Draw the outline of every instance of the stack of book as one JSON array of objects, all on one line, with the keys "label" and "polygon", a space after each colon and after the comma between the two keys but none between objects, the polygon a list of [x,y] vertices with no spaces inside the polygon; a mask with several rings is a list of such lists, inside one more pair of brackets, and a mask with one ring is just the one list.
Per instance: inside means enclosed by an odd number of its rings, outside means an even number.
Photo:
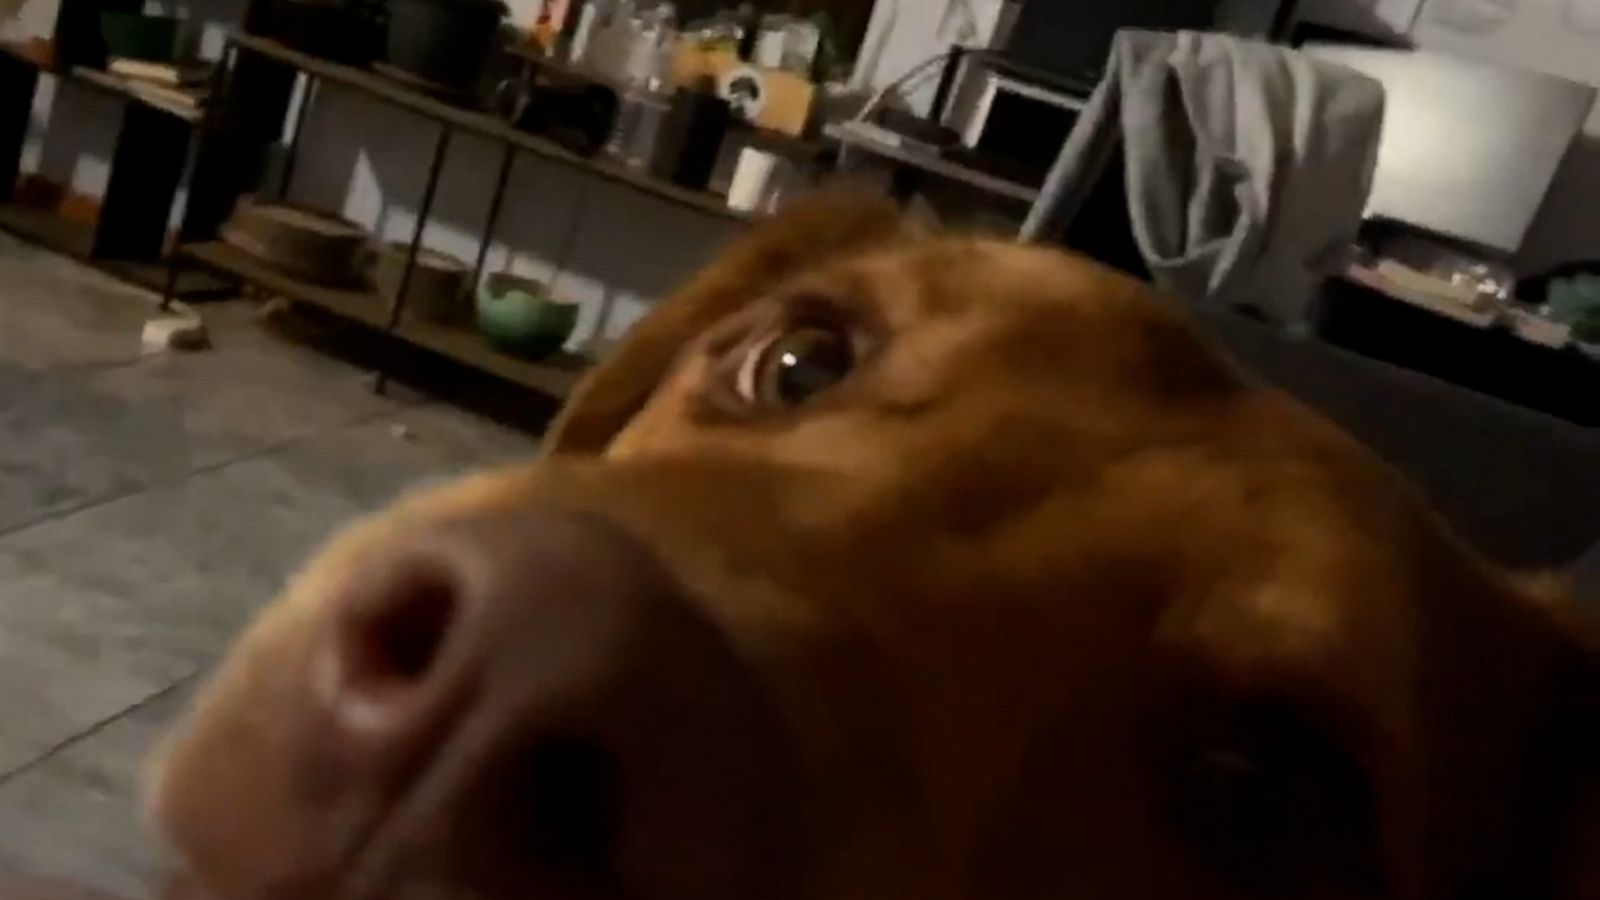
[{"label": "stack of book", "polygon": [[109,73],[120,78],[133,93],[154,104],[195,115],[202,111],[208,97],[212,65],[204,63],[175,63],[116,57],[111,60],[107,68]]}]

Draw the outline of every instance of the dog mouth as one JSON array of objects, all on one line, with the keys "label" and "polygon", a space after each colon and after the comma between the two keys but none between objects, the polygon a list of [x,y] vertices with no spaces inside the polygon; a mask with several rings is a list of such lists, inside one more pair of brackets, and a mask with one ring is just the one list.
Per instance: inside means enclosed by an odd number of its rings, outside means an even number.
[{"label": "dog mouth", "polygon": [[[241,871],[238,857],[217,859],[201,852],[179,852],[177,868],[169,875],[164,900],[594,900],[685,897],[745,897],[747,885],[727,873],[749,873],[761,863],[720,842],[688,842],[657,850],[662,805],[628,795],[623,762],[599,740],[545,735],[518,752],[500,754],[492,761],[445,757],[427,765],[338,850],[300,868]],[[686,808],[677,829],[689,834],[713,829]]]}]

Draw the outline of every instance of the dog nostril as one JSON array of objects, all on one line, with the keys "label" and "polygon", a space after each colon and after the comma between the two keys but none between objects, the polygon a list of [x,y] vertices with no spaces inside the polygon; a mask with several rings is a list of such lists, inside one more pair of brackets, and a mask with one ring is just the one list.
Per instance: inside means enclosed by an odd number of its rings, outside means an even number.
[{"label": "dog nostril", "polygon": [[603,880],[610,873],[621,816],[622,788],[618,763],[614,754],[589,740],[556,738],[543,740],[524,761],[518,780],[520,789],[506,792],[517,808],[507,811],[523,823],[533,861],[546,870],[585,880]]},{"label": "dog nostril", "polygon": [[425,679],[437,660],[457,614],[457,590],[445,573],[433,571],[411,572],[390,594],[372,608],[357,613],[351,627],[345,629],[345,675],[348,685],[368,695],[383,694],[417,685]]}]

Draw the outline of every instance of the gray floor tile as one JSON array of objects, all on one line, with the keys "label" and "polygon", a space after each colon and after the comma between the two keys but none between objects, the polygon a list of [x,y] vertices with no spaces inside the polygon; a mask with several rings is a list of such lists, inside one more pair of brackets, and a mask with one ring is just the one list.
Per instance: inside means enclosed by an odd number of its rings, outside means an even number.
[{"label": "gray floor tile", "polygon": [[0,532],[67,510],[162,483],[182,480],[198,463],[195,445],[169,410],[139,406],[90,387],[75,373],[45,374],[18,368],[0,360]]},{"label": "gray floor tile", "polygon": [[157,304],[156,296],[125,285],[64,258],[41,251],[0,234],[0,285],[5,286],[0,302],[0,358],[20,366],[40,370],[99,367],[128,363],[138,358],[141,325]]},{"label": "gray floor tile", "polygon": [[137,900],[154,896],[166,872],[165,858],[142,821],[140,805],[141,778],[151,750],[182,709],[190,694],[187,687],[163,695],[17,776],[0,784],[0,869],[19,874],[63,879]]},{"label": "gray floor tile", "polygon": [[416,404],[416,396],[373,394],[367,372],[275,336],[261,326],[252,302],[213,304],[202,309],[215,346],[206,352],[139,355],[140,329],[155,310],[155,298],[55,256],[0,238],[0,503],[0,533],[45,517],[150,487],[180,481],[192,471],[278,447],[300,438]]},{"label": "gray floor tile", "polygon": [[258,321],[253,303],[236,302],[206,306],[203,313],[214,346],[202,352],[158,354],[124,367],[95,371],[87,381],[98,390],[178,423],[178,430],[192,441],[196,464],[209,465],[412,405],[419,399],[398,389],[385,396],[374,393],[369,372],[271,335]]},{"label": "gray floor tile", "polygon": [[313,436],[277,452],[195,475],[180,484],[157,488],[0,538],[0,562],[101,595],[124,599],[129,626],[166,637],[190,662],[203,663],[275,592],[292,570],[338,527],[358,515],[379,508],[405,490],[489,463],[531,454],[532,442],[461,414],[427,408]]}]

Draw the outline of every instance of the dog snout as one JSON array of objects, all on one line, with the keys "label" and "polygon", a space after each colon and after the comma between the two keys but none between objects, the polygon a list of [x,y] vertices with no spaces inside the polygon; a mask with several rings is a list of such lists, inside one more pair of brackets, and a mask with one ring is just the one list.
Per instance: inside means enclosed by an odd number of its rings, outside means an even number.
[{"label": "dog snout", "polygon": [[[175,747],[175,776],[241,766],[252,771],[252,789],[231,794],[231,804],[246,796],[258,809],[221,808],[205,785],[166,785],[165,823],[198,875],[219,873],[221,893],[251,895],[251,867],[272,857],[312,862],[309,854],[263,855],[261,837],[235,848],[204,823],[245,817],[281,833],[266,843],[300,844],[340,823],[362,832],[316,843],[345,847],[340,859],[320,860],[328,890],[342,897],[386,896],[420,884],[452,884],[493,896],[507,890],[542,896],[566,882],[662,897],[737,897],[761,890],[754,878],[772,873],[775,830],[792,842],[795,813],[783,733],[756,677],[726,636],[640,541],[595,516],[540,512],[431,523],[369,547],[309,599],[301,665],[257,673],[262,701],[244,726],[262,731],[254,742],[200,728]],[[318,873],[260,872],[273,886],[325,883]],[[241,758],[261,747],[261,761]]]},{"label": "dog snout", "polygon": [[680,660],[728,656],[729,652],[711,624],[701,619],[641,544],[600,519],[552,512],[433,524],[381,544],[348,571],[321,604],[325,612],[308,673],[313,694],[338,723],[329,739],[349,741],[376,752],[406,753],[406,743],[443,741],[454,718],[485,715],[498,706],[519,707],[517,717],[580,716],[584,703],[614,691],[629,692],[626,682],[643,668],[661,665],[660,678],[685,667]]}]

